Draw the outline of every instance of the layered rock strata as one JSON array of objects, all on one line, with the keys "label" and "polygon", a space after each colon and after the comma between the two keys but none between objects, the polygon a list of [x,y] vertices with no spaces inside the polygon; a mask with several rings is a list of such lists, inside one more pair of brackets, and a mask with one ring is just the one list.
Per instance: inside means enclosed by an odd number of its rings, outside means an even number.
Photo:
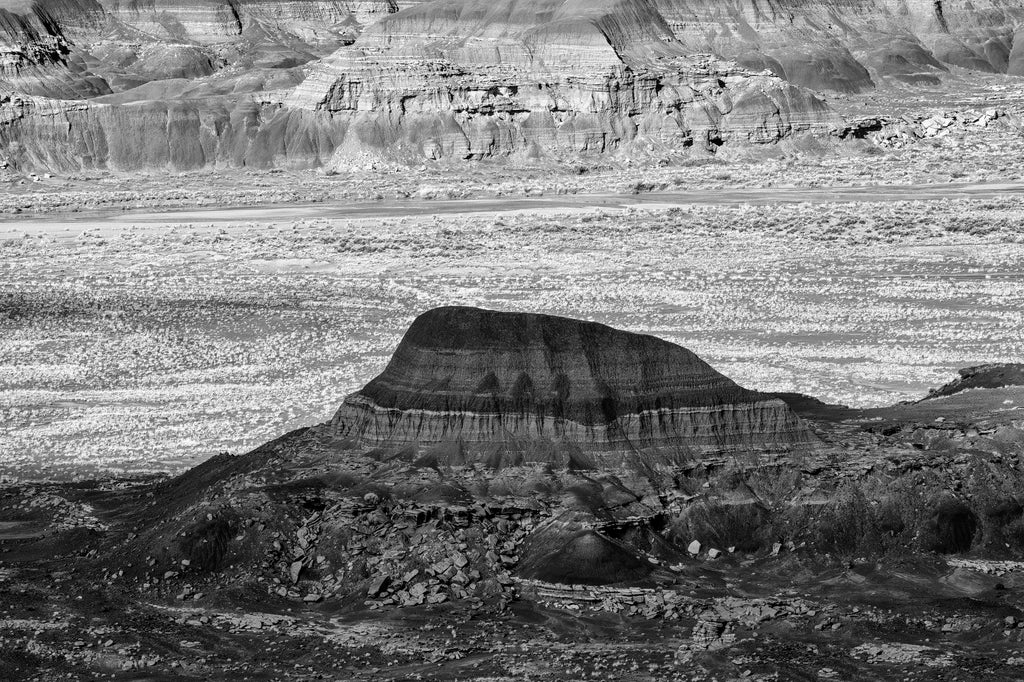
[{"label": "layered rock strata", "polygon": [[842,121],[818,98],[775,77],[749,74],[733,65],[708,59],[664,58],[640,69],[608,64],[578,72],[556,66],[541,70],[513,65],[461,65],[446,58],[380,58],[346,50],[321,63],[286,102],[292,107],[327,112],[348,125],[347,140],[334,163],[345,163],[346,157],[385,150],[410,159],[475,159],[502,155],[555,156],[616,151],[631,147],[670,153],[692,148],[711,153],[724,145],[739,146],[777,142],[804,133],[826,137],[843,129]]},{"label": "layered rock strata", "polygon": [[217,0],[198,2],[187,0],[150,0],[143,2],[112,0],[27,0],[0,4],[0,82],[23,94],[66,99],[85,99],[160,79],[204,77],[226,66],[292,66],[310,61],[354,40],[361,26],[398,10],[393,0],[240,0]]},{"label": "layered rock strata", "polygon": [[692,55],[678,42],[652,3],[645,0],[606,0],[582,6],[572,2],[556,6],[546,1],[484,3],[465,0],[419,4],[368,26],[352,48],[341,49],[319,63],[288,101],[289,106],[327,112],[350,126],[339,160],[384,149],[412,158],[476,158],[507,154],[554,155],[612,151],[630,146],[661,153],[693,147],[710,152],[725,144],[773,143],[805,132],[823,136],[842,129],[842,122],[815,96],[768,73],[756,73],[705,55]]},{"label": "layered rock strata", "polygon": [[703,453],[781,450],[805,447],[814,440],[800,419],[782,402],[740,387],[684,348],[650,336],[621,331],[599,324],[552,316],[454,307],[431,310],[414,320],[385,371],[359,391],[347,397],[331,423],[336,434],[364,446],[434,445],[434,456],[450,464],[493,459],[507,463],[556,460],[571,465],[602,464],[623,453],[647,453],[651,463],[675,463]]},{"label": "layered rock strata", "polygon": [[0,162],[24,169],[37,168],[68,170],[83,168],[102,168],[120,171],[148,169],[186,170],[212,166],[303,167],[317,166],[322,158],[329,158],[343,136],[344,131],[314,112],[283,110],[266,100],[270,92],[204,99],[156,100],[111,104],[57,100],[0,93]]},{"label": "layered rock strata", "polygon": [[785,0],[764,4],[749,0],[655,0],[656,6],[675,37],[690,50],[712,52],[752,68],[768,68],[781,77],[800,85],[844,91],[858,91],[886,81],[933,84],[952,67],[1019,75],[1024,73],[1024,6],[1014,0],[960,0],[927,2],[920,0],[848,0],[827,3],[810,0]]}]

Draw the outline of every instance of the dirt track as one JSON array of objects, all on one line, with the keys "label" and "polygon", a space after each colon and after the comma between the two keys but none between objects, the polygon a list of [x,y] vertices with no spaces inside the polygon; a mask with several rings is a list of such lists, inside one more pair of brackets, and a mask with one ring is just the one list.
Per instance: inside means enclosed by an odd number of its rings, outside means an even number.
[{"label": "dirt track", "polygon": [[553,211],[564,213],[568,209],[592,209],[663,208],[691,206],[717,206],[883,202],[964,199],[982,200],[1024,195],[1024,183],[923,184],[820,188],[784,187],[763,189],[701,190],[682,192],[657,192],[634,194],[589,194],[493,199],[421,200],[355,203],[348,202],[279,204],[275,205],[172,210],[87,211],[38,217],[12,218],[0,226],[0,238],[72,225],[77,228],[109,230],[119,225],[129,224],[137,226],[160,224],[290,220],[315,218],[342,219],[447,216],[489,213],[542,213]]}]

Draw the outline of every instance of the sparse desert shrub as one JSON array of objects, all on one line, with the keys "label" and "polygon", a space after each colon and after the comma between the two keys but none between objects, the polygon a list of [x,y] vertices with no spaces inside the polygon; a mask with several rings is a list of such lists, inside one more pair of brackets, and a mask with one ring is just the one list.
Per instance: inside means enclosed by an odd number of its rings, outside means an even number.
[{"label": "sparse desert shrub", "polygon": [[655,183],[647,181],[637,181],[630,188],[632,194],[639,194],[648,192],[652,192],[659,189],[659,185]]},{"label": "sparse desert shrub", "polygon": [[1024,538],[1021,533],[1024,528],[1024,508],[1018,500],[1005,497],[977,506],[980,529],[980,537],[979,544],[986,548],[998,551],[1004,549],[1008,546],[1012,549],[1021,549]]},{"label": "sparse desert shrub", "polygon": [[748,471],[746,478],[747,485],[762,499],[770,503],[776,503],[790,498],[799,485],[802,475],[796,467],[786,466],[763,466]]},{"label": "sparse desert shrub", "polygon": [[874,511],[876,529],[882,536],[895,537],[900,535],[906,530],[907,525],[904,519],[902,505],[895,499],[890,498],[881,501],[877,506]]}]

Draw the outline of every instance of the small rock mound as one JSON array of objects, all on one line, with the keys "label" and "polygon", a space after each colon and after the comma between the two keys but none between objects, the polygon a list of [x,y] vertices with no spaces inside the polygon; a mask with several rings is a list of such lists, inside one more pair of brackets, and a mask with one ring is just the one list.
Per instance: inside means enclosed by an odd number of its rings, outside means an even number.
[{"label": "small rock mound", "polygon": [[530,536],[521,550],[522,557],[516,571],[522,577],[551,583],[596,585],[642,581],[652,573],[654,566],[632,548],[592,528],[579,512],[567,511],[545,523]]},{"label": "small rock mound", "polygon": [[960,369],[959,378],[937,389],[932,390],[924,400],[949,396],[969,389],[980,388],[999,388],[1009,386],[1024,386],[1024,363],[1005,363],[1001,364],[989,364]]}]

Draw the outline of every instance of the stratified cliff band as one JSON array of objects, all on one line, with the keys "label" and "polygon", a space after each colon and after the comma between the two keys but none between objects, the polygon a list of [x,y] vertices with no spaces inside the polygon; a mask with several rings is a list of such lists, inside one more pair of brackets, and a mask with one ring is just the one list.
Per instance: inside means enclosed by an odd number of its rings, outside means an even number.
[{"label": "stratified cliff band", "polygon": [[127,4],[86,0],[4,0],[0,5],[0,161],[19,168],[191,169],[208,166],[349,167],[371,163],[517,156],[558,158],[635,149],[659,154],[749,147],[809,136],[825,141],[850,135],[850,127],[809,89],[860,92],[882,84],[937,84],[953,67],[1012,74],[1024,74],[1024,7],[1009,0],[883,3],[873,0],[827,4],[796,0],[762,6],[745,0],[723,4],[677,0],[597,0],[585,3],[544,0],[435,0],[428,2],[317,0]]}]

